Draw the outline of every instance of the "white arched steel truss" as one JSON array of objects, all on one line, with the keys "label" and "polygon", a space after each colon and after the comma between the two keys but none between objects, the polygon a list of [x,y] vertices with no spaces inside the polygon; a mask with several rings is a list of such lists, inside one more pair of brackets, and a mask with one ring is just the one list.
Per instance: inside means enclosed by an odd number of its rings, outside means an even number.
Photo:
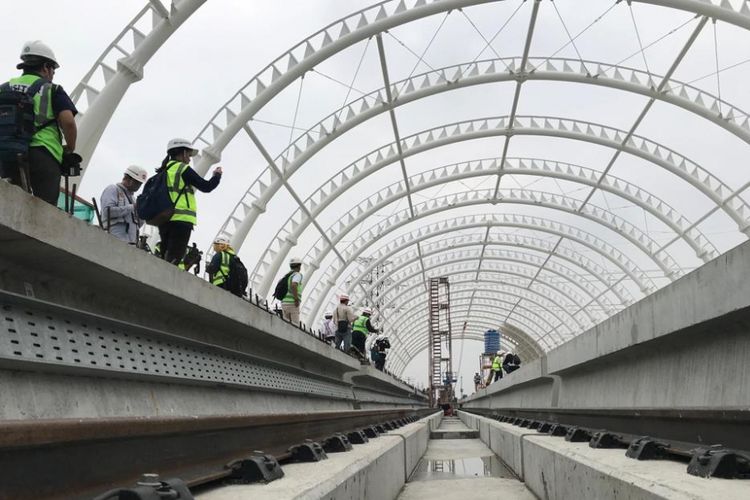
[{"label": "white arched steel truss", "polygon": [[[83,158],[83,175],[101,137],[117,107],[127,91],[130,85],[143,79],[145,66],[153,56],[170,37],[207,0],[174,0],[168,10],[159,0],[149,0],[146,4],[107,47],[71,93],[71,97],[81,111],[77,117],[78,133],[77,150]],[[81,100],[82,96],[86,96],[85,109]]]},{"label": "white arched steel truss", "polygon": [[[497,175],[500,158],[491,158],[470,161],[444,166],[409,177],[407,182],[411,188],[408,192],[403,181],[399,181],[380,190],[344,214],[335,228],[329,228],[338,233],[348,231],[367,217],[396,200],[406,197],[409,192],[413,193],[446,183],[474,177]],[[715,246],[684,217],[658,197],[627,181],[610,176],[598,184],[599,189],[614,194],[643,209],[671,229],[695,251],[697,256],[706,261],[718,255]],[[264,295],[277,273],[291,246],[309,225],[299,209],[290,216],[266,249],[251,275],[251,281],[258,284],[257,289]],[[597,186],[598,172],[592,169],[566,163],[530,158],[507,158],[503,165],[505,173],[517,175],[530,175],[564,180],[590,186]],[[340,178],[338,174],[322,184],[325,189],[320,188],[307,198],[306,202],[314,206],[313,215],[322,211],[323,205],[327,205],[350,188],[351,184],[339,185],[335,181]],[[259,280],[262,269],[264,280]],[[665,250],[658,246],[658,253]],[[269,263],[264,268],[263,262]]]},{"label": "white arched steel truss", "polygon": [[[413,233],[396,240],[396,250],[391,250],[377,258],[382,262],[390,255],[408,246],[419,244],[419,238],[427,238],[453,231],[475,227],[498,226],[536,231],[553,235],[572,241],[598,253],[620,268],[623,273],[639,285],[644,293],[649,293],[655,285],[642,270],[629,257],[594,235],[574,227],[545,218],[511,214],[489,214],[481,215],[465,216],[424,225]],[[370,246],[370,242],[376,241],[398,228],[413,222],[408,209],[394,214],[360,234],[359,238],[341,252],[349,258],[346,265],[329,265],[324,274],[307,293],[308,298],[302,310],[308,324],[317,317],[321,308],[348,265],[352,264]],[[479,198],[469,200],[459,203],[453,195],[423,203],[432,207],[417,211],[419,218],[474,204],[488,202]],[[311,266],[313,273],[316,268],[313,261]],[[312,273],[308,273],[310,280]]]},{"label": "white arched steel truss", "polygon": [[[656,288],[654,282],[626,255],[634,249],[651,259],[669,280],[683,272],[667,248],[682,239],[704,262],[719,252],[698,226],[716,211],[724,211],[746,235],[750,230],[750,208],[740,195],[748,185],[737,189],[674,150],[634,133],[655,101],[662,102],[694,114],[750,144],[750,123],[747,113],[707,91],[672,77],[709,18],[750,30],[750,10],[746,2],[733,3],[727,0],[632,0],[696,13],[693,31],[667,72],[661,75],[596,60],[532,57],[529,53],[540,1],[529,2],[531,14],[523,54],[517,57],[489,59],[441,68],[391,83],[382,36],[387,30],[433,15],[485,3],[493,0],[387,0],[335,21],[282,54],[248,82],[219,109],[196,137],[205,146],[195,168],[202,173],[219,160],[226,145],[244,129],[268,163],[219,231],[239,248],[272,198],[284,188],[299,207],[268,246],[252,276],[255,290],[265,296],[288,253],[311,224],[322,236],[309,252],[310,281],[331,251],[336,257],[315,284],[304,310],[309,325],[346,271],[352,271],[348,289],[361,288],[363,298],[369,289],[361,283],[366,269],[356,274],[354,262],[371,244],[410,224],[421,224],[408,238],[397,237],[375,254],[377,262],[398,255],[392,277],[408,290],[389,289],[389,305],[419,302],[419,284],[427,269],[449,273],[475,283],[465,312],[490,325],[496,318],[483,309],[491,303],[507,313],[501,321],[521,347],[522,330],[508,326],[515,322],[536,336],[523,345],[545,350],[633,300],[621,280],[631,279],[644,294]],[[384,86],[344,105],[303,133],[282,153],[273,158],[249,125],[256,114],[285,89],[322,62],[361,41],[373,38],[377,43]],[[72,94],[77,101],[85,93],[90,103],[80,121],[79,150],[88,161],[111,116],[130,85],[143,77],[143,67],[158,49],[205,0],[174,0],[169,12],[159,0],[151,0],[112,43]],[[646,96],[649,102],[628,131],[600,124],[557,117],[516,115],[521,84],[534,80],[594,85]],[[517,87],[509,115],[449,124],[401,138],[393,109],[448,90],[508,81]],[[310,158],[337,138],[383,112],[390,115],[395,140],[341,170],[304,201],[288,181]],[[459,229],[453,222],[423,223],[420,219],[446,211],[485,203],[529,205],[584,217],[617,234],[630,250],[624,252],[578,228],[540,217],[508,214],[461,218],[469,227],[483,220],[486,231],[478,240],[458,242],[447,250],[430,230],[441,234]],[[653,194],[608,174],[613,162],[624,152],[646,160],[685,181],[713,203],[712,210],[690,221]],[[508,158],[509,138],[520,135],[546,136],[586,142],[612,148],[614,157],[602,171],[545,160]],[[438,147],[478,138],[506,136],[502,157],[447,166],[408,177],[404,159]],[[316,219],[341,194],[381,168],[400,162],[404,178],[346,213],[335,226],[324,229]],[[639,207],[675,233],[670,241],[662,245],[631,223],[589,202],[595,189],[611,193]],[[500,180],[504,174],[538,176],[578,183],[592,190],[586,199],[527,189],[500,189]],[[414,205],[412,193],[446,183],[479,176],[497,176],[495,189],[453,194]],[[379,209],[407,197],[410,208],[366,229],[361,239],[342,250],[336,247],[343,237]],[[559,244],[566,239],[596,252],[623,272],[619,280],[595,276],[596,265]],[[494,247],[512,240],[493,242],[489,231],[492,227],[509,227],[555,235],[558,243],[518,234],[514,250]],[[404,349],[397,357],[400,369],[423,347],[421,337],[409,335],[399,340]],[[517,302],[486,296],[475,284],[494,280],[500,274],[504,279],[493,292]],[[406,318],[402,314],[383,319],[396,325],[422,329],[418,313]],[[578,281],[570,263],[592,276],[592,283]],[[123,41],[132,36],[132,51]],[[111,63],[118,51],[123,57]],[[96,74],[105,84],[94,83]]]}]

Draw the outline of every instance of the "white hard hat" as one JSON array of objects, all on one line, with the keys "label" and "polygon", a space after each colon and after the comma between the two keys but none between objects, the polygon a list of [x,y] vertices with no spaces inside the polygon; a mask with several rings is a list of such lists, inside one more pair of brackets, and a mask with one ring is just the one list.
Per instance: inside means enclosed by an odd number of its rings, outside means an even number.
[{"label": "white hard hat", "polygon": [[130,165],[132,166],[127,167],[124,174],[137,181],[143,184],[147,179],[148,175],[146,170],[141,167],[134,165]]},{"label": "white hard hat", "polygon": [[[40,40],[36,40],[32,41],[29,41],[24,44],[21,51],[20,58],[24,63],[37,58],[43,58],[52,62],[55,69],[59,68],[59,65],[52,49]],[[22,63],[17,66],[18,70],[23,67],[23,63]]]},{"label": "white hard hat", "polygon": [[324,315],[326,317],[332,316],[334,314],[330,311],[326,311]]},{"label": "white hard hat", "polygon": [[293,257],[289,259],[289,265],[301,265],[302,263],[301,259],[297,257]]},{"label": "white hard hat", "polygon": [[365,307],[367,308],[362,309],[362,314],[372,314],[372,312],[371,308]]},{"label": "white hard hat", "polygon": [[192,144],[189,140],[181,138],[173,138],[168,142],[167,147],[167,151],[177,148],[186,148],[190,150],[190,157],[197,155],[198,150],[194,148]]},{"label": "white hard hat", "polygon": [[339,295],[339,299],[340,301],[349,300],[349,298],[348,294],[344,293],[343,293]]},{"label": "white hard hat", "polygon": [[229,244],[229,240],[227,237],[223,236],[218,236],[214,241],[215,244]]},{"label": "white hard hat", "polygon": [[503,352],[504,351],[498,350],[496,354],[499,355],[503,353]]}]

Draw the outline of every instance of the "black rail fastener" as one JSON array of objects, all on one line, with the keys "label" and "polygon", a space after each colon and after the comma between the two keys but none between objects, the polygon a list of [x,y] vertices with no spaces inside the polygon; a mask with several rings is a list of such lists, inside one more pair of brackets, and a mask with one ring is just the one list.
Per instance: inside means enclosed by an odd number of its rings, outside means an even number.
[{"label": "black rail fastener", "polygon": [[361,430],[356,430],[347,433],[347,438],[351,444],[363,444],[369,442],[369,439],[365,432]]},{"label": "black rail fastener", "polygon": [[120,499],[137,500],[149,500],[166,498],[178,500],[195,500],[187,486],[181,479],[174,478],[161,481],[156,474],[144,474],[142,480],[138,482],[135,488],[112,490],[94,498],[94,500],[116,500]]},{"label": "black rail fastener", "polygon": [[624,443],[621,435],[619,435],[604,430],[593,433],[588,445],[593,448],[604,448],[608,449],[624,447]]},{"label": "black rail fastener", "polygon": [[353,447],[351,443],[346,435],[340,433],[336,433],[325,440],[323,444],[323,448],[326,453],[337,453],[342,452],[351,451]]},{"label": "black rail fastener", "polygon": [[553,424],[549,422],[540,422],[540,424],[536,430],[540,433],[548,433]]},{"label": "black rail fastener", "polygon": [[303,462],[315,462],[327,459],[326,453],[319,443],[308,440],[306,442],[301,444],[290,447],[288,451],[290,452],[294,461]]},{"label": "black rail fastener", "polygon": [[626,452],[627,457],[639,460],[649,460],[662,458],[668,454],[666,450],[670,445],[667,443],[658,441],[648,436],[642,436],[631,441]]},{"label": "black rail fastener", "polygon": [[529,419],[524,419],[520,422],[519,426],[523,428],[527,428],[530,426],[531,422],[531,420]]},{"label": "black rail fastener", "polygon": [[391,422],[384,422],[383,424],[379,424],[387,431],[395,429],[394,428]]},{"label": "black rail fastener", "polygon": [[725,448],[719,445],[716,445],[708,448],[697,448],[692,451],[692,456],[687,468],[688,474],[705,478],[712,477],[716,477],[730,479],[750,479],[750,455],[734,450]]},{"label": "black rail fastener", "polygon": [[538,429],[542,423],[541,421],[535,420],[531,420],[528,426],[529,429],[534,430]]},{"label": "black rail fastener", "polygon": [[571,442],[586,442],[590,441],[592,436],[590,431],[579,427],[570,427],[568,431],[565,436],[565,440]]},{"label": "black rail fastener", "polygon": [[564,425],[556,423],[553,423],[549,429],[548,434],[554,436],[561,436],[563,437],[567,435],[568,431],[568,427]]},{"label": "black rail fastener", "polygon": [[506,416],[502,416],[500,420],[501,422],[508,423],[512,424],[516,419],[515,417],[504,415]]},{"label": "black rail fastener", "polygon": [[379,437],[380,432],[378,430],[375,426],[368,426],[370,427],[365,427],[363,430],[365,434],[368,438],[375,438]]},{"label": "black rail fastener", "polygon": [[283,477],[284,473],[276,458],[270,455],[254,455],[247,458],[233,461],[226,465],[225,468],[231,470],[231,474],[225,479],[229,482],[235,484],[249,484],[259,482],[267,483]]},{"label": "black rail fastener", "polygon": [[374,427],[379,434],[383,434],[387,431],[383,424],[378,424],[374,426]]}]

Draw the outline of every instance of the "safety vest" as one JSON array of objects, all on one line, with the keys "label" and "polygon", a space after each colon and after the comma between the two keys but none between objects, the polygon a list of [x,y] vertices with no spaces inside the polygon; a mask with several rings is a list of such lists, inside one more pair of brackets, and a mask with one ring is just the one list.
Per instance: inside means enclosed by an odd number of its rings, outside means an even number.
[{"label": "safety vest", "polygon": [[353,322],[352,327],[352,331],[362,332],[366,335],[368,334],[368,330],[366,324],[369,318],[369,316],[361,315]]},{"label": "safety vest", "polygon": [[[182,175],[189,167],[189,165],[176,161],[170,161],[167,165],[167,183],[170,196],[172,203],[176,201],[174,214],[169,221],[178,221],[187,222],[195,225],[197,222],[197,211],[196,200],[193,187],[185,184]],[[180,194],[184,188],[184,193]]]},{"label": "safety vest", "polygon": [[225,282],[229,276],[229,268],[232,256],[236,253],[230,249],[226,250],[221,252],[221,262],[219,270],[215,273],[213,277],[212,284],[219,286]]},{"label": "safety vest", "polygon": [[[300,274],[302,277],[301,273],[292,272],[287,279],[287,292],[282,301],[282,303],[289,303],[294,304],[295,301],[292,292],[292,279],[296,274]],[[298,297],[301,302],[302,295],[303,284],[301,280],[298,284]]]},{"label": "safety vest", "polygon": [[[57,161],[61,163],[63,154],[62,137],[59,128],[56,123],[53,123],[41,128],[34,134],[30,143],[30,147],[41,146],[46,148]],[[39,92],[33,96],[34,108],[34,123],[37,128],[41,127],[56,118],[52,106],[52,96],[53,84],[50,82],[43,84]],[[20,86],[27,88],[42,77],[34,74],[26,74],[8,81],[11,87]]]},{"label": "safety vest", "polygon": [[500,356],[496,356],[493,360],[492,365],[492,371],[493,371],[497,372],[501,370],[501,360]]}]

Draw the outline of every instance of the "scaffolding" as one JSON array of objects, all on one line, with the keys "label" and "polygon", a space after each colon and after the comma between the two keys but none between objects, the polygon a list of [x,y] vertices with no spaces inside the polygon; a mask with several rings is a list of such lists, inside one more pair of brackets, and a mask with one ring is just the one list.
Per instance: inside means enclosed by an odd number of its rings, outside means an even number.
[{"label": "scaffolding", "polygon": [[429,279],[429,362],[429,373],[431,405],[448,404],[453,400],[453,384],[456,380],[452,368],[452,349],[449,282],[447,277],[438,277]]}]

